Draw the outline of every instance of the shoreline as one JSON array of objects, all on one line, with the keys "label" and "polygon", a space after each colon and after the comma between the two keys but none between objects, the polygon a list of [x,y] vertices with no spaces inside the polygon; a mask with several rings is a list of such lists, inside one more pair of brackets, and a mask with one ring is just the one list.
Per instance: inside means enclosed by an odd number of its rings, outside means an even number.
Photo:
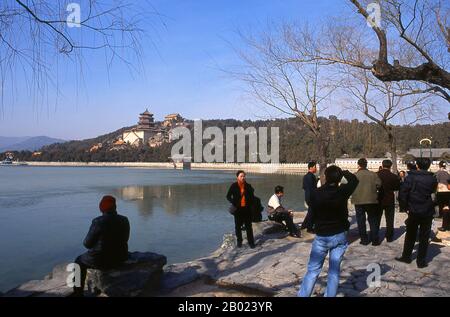
[{"label": "shoreline", "polygon": [[[308,172],[307,163],[282,163],[278,164],[274,163],[191,163],[190,170],[209,170],[232,171],[243,170],[252,173],[275,174],[293,173],[294,174]],[[42,162],[30,161],[25,163],[31,167],[106,167],[129,168],[156,169],[162,169],[183,170],[183,163],[157,162]],[[347,169],[352,172],[356,172],[357,168],[352,164],[335,164],[343,169]],[[379,165],[377,164],[369,164],[368,169],[372,171],[378,171]],[[431,165],[430,172],[435,172],[439,169],[438,166]],[[398,170],[406,170],[406,165],[399,165]]]},{"label": "shoreline", "polygon": [[[315,235],[303,231],[301,239],[290,238],[284,231],[273,231],[273,222],[253,223],[257,249],[250,249],[244,244],[243,248],[236,248],[236,240],[233,234],[225,234],[222,245],[208,256],[188,262],[169,265],[164,268],[165,275],[162,292],[156,296],[171,297],[221,297],[225,296],[238,297],[296,297],[299,285],[306,272],[312,242]],[[379,247],[360,245],[354,210],[352,209],[349,214],[352,218],[352,224],[348,234],[349,248],[346,252],[341,270],[338,297],[447,297],[450,290],[450,285],[446,275],[450,257],[450,233],[439,233],[442,243],[431,242],[428,255],[429,267],[425,269],[418,269],[415,264],[407,265],[396,262],[394,258],[400,254],[403,247],[405,229],[402,225],[406,218],[406,214],[396,213],[395,226],[396,230],[394,243],[383,242]],[[372,271],[367,268],[375,263],[381,267],[381,282],[379,286],[373,287],[368,286],[367,281]],[[323,296],[326,288],[328,264],[327,262],[318,279],[313,297]],[[296,212],[294,221],[298,226],[303,220],[304,212]],[[440,219],[434,219],[432,231],[436,231]],[[383,220],[382,227],[386,226]]]},{"label": "shoreline", "polygon": [[[304,276],[308,263],[311,245],[315,235],[304,232],[301,239],[290,238],[284,231],[274,230],[273,222],[265,221],[253,224],[257,248],[252,250],[244,243],[243,248],[236,248],[236,240],[233,233],[225,234],[221,245],[214,251],[205,257],[182,263],[178,263],[165,266],[159,290],[143,293],[143,297],[296,297],[299,284]],[[439,233],[444,243],[431,243],[428,256],[429,267],[425,269],[417,269],[415,263],[409,265],[397,262],[393,259],[402,251],[405,229],[402,225],[407,216],[396,212],[396,229],[394,243],[383,242],[379,247],[360,245],[355,220],[354,210],[351,210],[352,223],[348,236],[350,246],[345,255],[341,273],[338,297],[447,297],[450,291],[450,284],[447,278],[447,274],[450,261],[450,234]],[[48,293],[42,287],[47,281],[30,281],[15,288],[38,293],[37,297],[57,296],[64,297],[72,292],[65,284],[65,276],[58,283],[60,294]],[[366,282],[371,272],[367,266],[375,263],[379,265],[381,270],[381,282],[379,286],[369,287]],[[322,296],[326,288],[326,276],[327,266],[326,264],[318,280],[313,296]],[[303,220],[304,212],[297,212],[294,220],[298,226]],[[436,219],[432,229],[436,229],[440,220]],[[386,224],[382,221],[382,228]]]},{"label": "shoreline", "polygon": [[[269,174],[274,173],[307,173],[307,163],[280,164],[243,163],[191,163],[189,170],[210,170],[231,171],[244,170],[253,173],[265,173]],[[32,167],[106,167],[129,168],[156,169],[179,170],[183,170],[183,163],[157,162],[39,162],[31,161],[29,162],[23,162]]]}]

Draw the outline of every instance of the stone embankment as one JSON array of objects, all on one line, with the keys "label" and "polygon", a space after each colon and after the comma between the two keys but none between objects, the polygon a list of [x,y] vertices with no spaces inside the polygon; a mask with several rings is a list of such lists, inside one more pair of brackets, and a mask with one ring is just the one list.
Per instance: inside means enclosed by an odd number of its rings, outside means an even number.
[{"label": "stone embankment", "polygon": [[[148,253],[133,253],[131,259],[122,269],[108,272],[89,271],[86,289],[88,296],[210,296],[255,297],[266,296],[289,297],[296,296],[301,281],[306,271],[313,235],[303,232],[303,238],[292,238],[279,226],[272,222],[267,221],[253,225],[257,244],[253,250],[244,243],[243,248],[237,248],[234,234],[225,234],[222,246],[207,257],[184,263],[165,266],[167,260],[164,256]],[[342,271],[338,296],[355,297],[416,296],[441,297],[450,295],[450,233],[438,233],[443,242],[432,242],[429,248],[428,255],[429,266],[424,269],[418,269],[415,262],[408,265],[394,261],[401,254],[404,240],[406,214],[396,213],[395,242],[387,243],[385,239],[380,246],[364,246],[359,243],[354,214],[351,212],[352,224],[349,234],[350,244],[342,264]],[[65,271],[66,265],[58,265],[45,280],[28,282],[8,292],[4,296],[37,297],[46,297],[50,296],[63,297],[70,295],[71,291],[66,282],[69,273]],[[322,297],[325,290],[328,265],[326,261],[313,295]],[[379,284],[372,285],[368,282],[375,282],[374,275],[378,269],[380,274]],[[295,223],[300,223],[305,213],[296,213]],[[436,219],[433,226],[435,233],[442,220]],[[380,235],[384,236],[384,228]]]},{"label": "stone embankment", "polygon": [[[214,170],[231,171],[244,170],[251,173],[265,173],[269,174],[273,173],[286,174],[291,174],[306,173],[308,170],[306,163],[285,163],[279,164],[271,163],[267,164],[255,163],[191,163],[189,169],[196,170]],[[183,163],[172,163],[162,162],[158,163],[146,162],[91,162],[87,163],[81,162],[24,162],[30,166],[47,167],[106,167],[129,168],[158,169],[183,169]],[[347,169],[354,172],[358,169],[356,163],[337,164],[343,169]],[[377,171],[382,162],[378,163],[370,163],[368,168],[373,171]],[[406,166],[402,165],[398,165],[398,170],[406,170]],[[438,170],[437,166],[433,165],[430,170],[434,172]]]},{"label": "stone embankment", "polygon": [[[226,235],[222,246],[209,257],[186,263],[166,266],[162,284],[164,296],[272,296],[289,297],[296,296],[301,280],[306,272],[313,235],[304,232],[301,239],[291,238],[286,233],[273,230],[271,221],[254,225],[257,246],[254,250],[244,244],[244,248],[236,248],[233,235]],[[395,241],[389,244],[384,240],[380,246],[362,246],[359,241],[354,214],[351,216],[353,221],[349,235],[350,244],[342,264],[342,271],[338,296],[355,297],[368,296],[375,297],[404,296],[416,296],[441,297],[450,295],[450,234],[439,233],[440,243],[431,242],[428,254],[429,267],[418,270],[415,261],[411,265],[395,262],[395,257],[401,255],[404,239],[406,214],[396,213]],[[323,296],[326,286],[326,273],[329,265],[326,261],[313,296]],[[379,285],[368,286],[367,280],[376,281],[372,277],[376,267],[381,272]],[[435,232],[442,220],[437,219],[433,226]],[[298,213],[296,220],[300,223],[303,213]],[[380,232],[383,238],[384,229]]]}]

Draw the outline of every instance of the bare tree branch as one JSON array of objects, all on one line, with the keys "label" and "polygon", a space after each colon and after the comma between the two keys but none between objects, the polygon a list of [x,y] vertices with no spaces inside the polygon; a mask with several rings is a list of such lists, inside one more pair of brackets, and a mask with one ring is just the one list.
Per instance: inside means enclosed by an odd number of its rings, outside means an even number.
[{"label": "bare tree branch", "polygon": [[[396,136],[394,126],[396,123],[413,124],[427,118],[426,113],[433,114],[433,105],[432,98],[436,96],[419,87],[411,87],[411,85],[405,82],[395,82],[379,84],[377,79],[370,73],[356,69],[350,70],[346,75],[347,77],[343,88],[353,97],[348,104],[346,108],[359,111],[382,128],[386,133],[390,146],[392,158],[395,171],[397,166],[396,157]],[[400,116],[402,117],[401,123],[396,119]]]},{"label": "bare tree branch", "polygon": [[[104,51],[106,68],[110,69],[114,61],[119,61],[128,67],[132,73],[138,73],[142,71],[142,44],[145,34],[143,23],[148,26],[151,22],[150,15],[158,17],[157,11],[151,12],[146,1],[147,9],[143,8],[138,4],[128,0],[118,0],[108,4],[97,0],[82,0],[77,2],[80,6],[82,15],[80,20],[72,21],[73,28],[68,27],[67,14],[67,2],[63,0],[1,0],[0,5],[0,66],[2,85],[10,85],[20,76],[30,83],[28,86],[35,98],[43,94],[49,95],[48,90],[49,84],[59,92],[60,81],[57,66],[61,64],[60,59],[78,69],[77,76],[83,76],[82,65],[87,63],[86,52],[95,51]],[[0,94],[3,100],[5,92],[3,88]]]},{"label": "bare tree branch", "polygon": [[[393,14],[391,11],[391,16],[396,16],[396,20],[393,24],[399,29],[399,36],[416,49],[427,61],[415,67],[402,66],[397,61],[393,65],[388,62],[388,43],[385,31],[375,25],[373,29],[379,40],[379,55],[377,61],[374,62],[372,72],[374,76],[383,81],[397,81],[410,80],[423,81],[434,84],[446,89],[450,89],[450,73],[436,63],[436,61],[427,53],[423,47],[406,35],[406,31],[415,19],[415,15],[413,19],[406,27],[403,26],[402,17],[402,10],[400,2],[393,0],[385,2],[390,3],[395,10]],[[349,0],[358,9],[358,13],[362,15],[366,20],[370,16],[358,0]],[[419,35],[423,30],[421,26],[418,33]],[[414,7],[414,13],[415,13],[417,0]]]},{"label": "bare tree branch", "polygon": [[327,151],[329,146],[330,138],[322,129],[319,120],[319,113],[323,110],[323,106],[336,89],[336,85],[331,85],[329,76],[321,73],[322,65],[318,63],[292,63],[286,60],[286,56],[297,58],[303,58],[297,54],[287,37],[287,33],[281,29],[273,33],[263,33],[258,39],[248,36],[241,36],[246,45],[247,50],[237,52],[243,64],[238,66],[236,71],[226,71],[237,79],[249,85],[253,96],[257,98],[263,105],[268,106],[288,115],[297,117],[308,129],[315,136],[323,172],[327,162]]}]

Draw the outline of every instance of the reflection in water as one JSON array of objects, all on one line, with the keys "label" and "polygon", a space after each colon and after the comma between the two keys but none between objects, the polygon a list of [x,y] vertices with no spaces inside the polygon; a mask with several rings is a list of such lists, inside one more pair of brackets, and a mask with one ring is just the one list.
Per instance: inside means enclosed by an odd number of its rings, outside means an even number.
[{"label": "reflection in water", "polygon": [[[0,169],[0,190],[0,249],[2,253],[0,260],[0,291],[4,291],[28,280],[43,278],[57,263],[72,261],[74,256],[84,251],[82,241],[93,218],[99,215],[98,202],[103,195],[112,194],[118,198],[119,212],[128,217],[132,228],[129,245],[130,250],[148,251],[164,254],[170,263],[183,262],[208,255],[222,243],[223,234],[234,230],[233,218],[228,212],[228,203],[225,197],[230,184],[236,180],[232,172],[207,171],[138,170],[109,168],[35,168],[27,169]],[[283,202],[287,207],[299,210],[303,208],[303,191],[301,187],[301,175],[275,175],[249,174],[248,179],[255,189],[256,194],[266,206],[276,184],[284,186],[286,195]]]},{"label": "reflection in water", "polygon": [[[231,178],[230,183],[208,184],[188,184],[157,186],[127,186],[115,189],[113,192],[118,198],[135,204],[140,215],[144,217],[148,217],[153,213],[155,209],[162,209],[166,214],[177,215],[194,210],[197,212],[209,212],[217,209],[226,211],[228,203],[225,197],[230,184],[235,179]],[[278,175],[273,177],[271,182],[264,177],[255,178],[250,181],[255,189],[256,196],[260,197],[264,206],[273,193],[273,188],[277,185],[284,185],[286,196],[284,200],[285,205],[296,210],[304,210],[303,195],[303,191],[300,186],[301,178],[293,177],[287,178]]]},{"label": "reflection in water", "polygon": [[[153,208],[153,202],[154,194],[152,193],[148,194],[145,186],[127,186],[114,190],[115,195],[122,200],[127,201],[131,201],[135,203],[140,214],[144,216],[152,214]],[[155,191],[159,189],[158,187],[146,187],[151,188],[155,190]]]},{"label": "reflection in water", "polygon": [[192,209],[197,209],[197,211],[201,211],[216,207],[225,203],[225,195],[228,188],[228,184],[203,184],[193,185],[189,184],[186,185],[150,186],[128,186],[119,188],[114,190],[112,193],[122,200],[132,202],[135,204],[140,215],[145,217],[151,215],[156,208],[160,207],[168,214],[177,215]]},{"label": "reflection in water", "polygon": [[120,197],[124,200],[143,200],[144,198],[144,187],[142,186],[128,186],[124,187],[119,190],[120,194]]}]

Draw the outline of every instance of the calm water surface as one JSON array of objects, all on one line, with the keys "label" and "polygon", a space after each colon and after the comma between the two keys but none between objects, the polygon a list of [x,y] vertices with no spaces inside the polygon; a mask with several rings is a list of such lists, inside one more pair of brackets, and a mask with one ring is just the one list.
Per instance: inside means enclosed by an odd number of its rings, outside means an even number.
[{"label": "calm water surface", "polygon": [[[71,261],[79,254],[85,252],[82,243],[93,218],[99,216],[98,203],[103,195],[111,194],[117,198],[118,211],[129,218],[131,226],[130,251],[148,251],[164,254],[170,263],[183,262],[207,255],[219,247],[224,233],[233,232],[233,219],[227,212],[228,204],[225,198],[228,187],[236,178],[233,172],[162,170],[118,168],[10,167],[0,167],[0,291],[5,291],[31,279],[42,279],[58,263]],[[275,185],[285,185],[285,205],[294,209],[303,209],[304,199],[301,187],[301,176],[252,174],[248,176],[248,182],[254,186],[257,195],[266,206]]]}]

